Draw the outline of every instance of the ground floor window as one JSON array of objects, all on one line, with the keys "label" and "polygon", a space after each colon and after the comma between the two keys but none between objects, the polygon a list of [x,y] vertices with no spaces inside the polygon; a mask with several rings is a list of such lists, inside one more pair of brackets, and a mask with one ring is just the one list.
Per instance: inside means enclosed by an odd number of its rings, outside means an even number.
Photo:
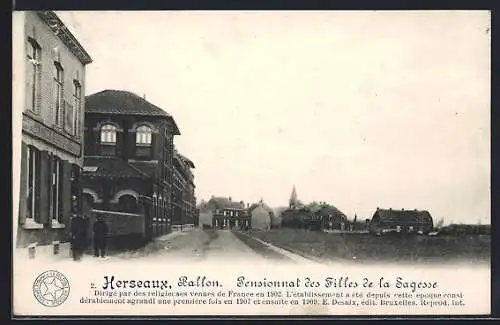
[{"label": "ground floor window", "polygon": [[27,155],[27,180],[26,193],[27,209],[26,218],[34,221],[38,221],[39,217],[40,209],[39,201],[40,195],[40,152],[35,148],[31,146],[28,146]]}]

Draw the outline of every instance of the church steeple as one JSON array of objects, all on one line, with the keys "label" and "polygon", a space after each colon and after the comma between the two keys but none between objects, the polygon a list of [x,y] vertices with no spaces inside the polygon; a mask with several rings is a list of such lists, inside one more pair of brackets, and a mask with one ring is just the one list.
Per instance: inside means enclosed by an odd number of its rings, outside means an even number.
[{"label": "church steeple", "polygon": [[289,201],[289,207],[291,208],[295,208],[297,205],[298,201],[296,189],[294,184],[292,191]]}]

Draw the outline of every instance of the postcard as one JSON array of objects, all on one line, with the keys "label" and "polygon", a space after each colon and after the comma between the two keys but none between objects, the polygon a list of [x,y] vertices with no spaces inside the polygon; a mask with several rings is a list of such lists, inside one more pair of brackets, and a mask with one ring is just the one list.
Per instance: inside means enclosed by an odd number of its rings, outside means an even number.
[{"label": "postcard", "polygon": [[487,315],[491,314],[490,271],[491,239],[490,182],[490,11],[14,11],[13,16],[13,316],[290,316]]}]

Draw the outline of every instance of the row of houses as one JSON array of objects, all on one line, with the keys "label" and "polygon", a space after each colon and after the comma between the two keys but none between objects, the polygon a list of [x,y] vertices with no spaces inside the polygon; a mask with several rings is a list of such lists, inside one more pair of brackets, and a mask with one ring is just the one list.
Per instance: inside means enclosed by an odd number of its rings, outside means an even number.
[{"label": "row of houses", "polygon": [[349,220],[346,214],[342,212],[334,206],[325,202],[316,202],[306,205],[298,200],[295,186],[289,199],[289,207],[280,213],[281,226],[285,227],[315,230],[352,231],[362,231],[371,232],[378,235],[391,232],[402,233],[428,233],[432,231],[434,226],[432,217],[429,212],[425,210],[385,209],[377,208],[372,217],[364,220],[358,220],[356,215],[353,220]]},{"label": "row of houses", "polygon": [[372,218],[362,219],[355,216],[353,220],[349,220],[347,215],[334,206],[325,202],[313,202],[309,204],[303,204],[297,197],[295,186],[291,194],[288,207],[274,210],[261,200],[252,204],[236,201],[231,198],[213,196],[206,202],[202,201],[199,206],[200,216],[200,223],[205,227],[221,229],[227,228],[248,229],[260,229],[267,230],[273,228],[281,227],[328,231],[354,231],[371,232],[379,235],[390,232],[405,233],[430,233],[433,229],[433,219],[429,212],[424,210],[386,209],[377,208]]},{"label": "row of houses", "polygon": [[15,31],[13,41],[14,65],[13,78],[17,95],[13,99],[13,112],[22,112],[22,135],[17,246],[49,245],[55,242],[66,242],[70,237],[70,226],[72,217],[83,214],[93,215],[97,211],[110,212],[106,215],[124,215],[142,218],[140,229],[127,229],[127,224],[114,225],[117,233],[140,232],[148,238],[167,233],[172,224],[195,223],[197,219],[194,176],[192,171],[195,163],[175,149],[174,138],[181,134],[174,118],[163,109],[130,92],[118,90],[107,90],[85,97],[86,79],[86,66],[92,63],[92,58],[56,14],[52,11],[40,12],[19,12],[13,23]]}]

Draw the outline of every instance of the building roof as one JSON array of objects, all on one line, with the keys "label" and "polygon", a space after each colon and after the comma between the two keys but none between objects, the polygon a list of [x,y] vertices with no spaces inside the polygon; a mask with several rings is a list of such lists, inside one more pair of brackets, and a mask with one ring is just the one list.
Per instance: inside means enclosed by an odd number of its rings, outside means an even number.
[{"label": "building roof", "polygon": [[372,219],[374,218],[379,220],[384,223],[399,223],[403,222],[408,223],[432,223],[432,218],[429,212],[425,210],[408,210],[404,209],[400,210],[388,209],[383,209],[377,208],[377,209]]},{"label": "building roof", "polygon": [[96,177],[113,178],[149,178],[150,176],[144,172],[128,163],[122,160],[118,159],[101,159],[85,158],[83,175],[86,176]]},{"label": "building roof", "polygon": [[208,201],[208,205],[215,208],[220,209],[244,209],[245,207],[244,203],[235,201],[233,201],[229,198],[221,197],[213,197]]},{"label": "building roof", "polygon": [[78,58],[81,63],[85,65],[91,63],[92,59],[81,44],[78,41],[61,20],[54,11],[39,11],[38,15],[46,24],[61,40],[74,55]]},{"label": "building roof", "polygon": [[174,127],[174,134],[180,135],[180,132],[172,116],[162,109],[147,101],[143,98],[131,92],[120,90],[105,90],[85,97],[85,113],[98,113],[124,115],[139,115],[146,116],[163,117],[169,119],[172,123]]},{"label": "building roof", "polygon": [[259,203],[255,203],[251,204],[249,208],[248,207],[248,212],[250,213],[254,210],[259,207],[261,207],[268,211],[268,212],[272,212],[274,215],[274,209],[273,209],[266,204],[267,203],[261,202],[257,202]]},{"label": "building roof", "polygon": [[194,163],[190,159],[176,151],[175,153],[179,158],[183,160],[185,164],[189,166],[189,167],[194,169],[195,167]]},{"label": "building roof", "polygon": [[332,215],[337,216],[335,215],[346,217],[344,213],[334,206],[330,204],[311,204],[305,207],[315,214],[326,215]]}]

